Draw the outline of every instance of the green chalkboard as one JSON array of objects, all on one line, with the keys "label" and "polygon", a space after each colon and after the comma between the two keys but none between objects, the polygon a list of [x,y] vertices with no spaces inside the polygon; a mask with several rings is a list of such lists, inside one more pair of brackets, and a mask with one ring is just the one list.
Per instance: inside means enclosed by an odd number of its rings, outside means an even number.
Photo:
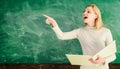
[{"label": "green chalkboard", "polygon": [[82,14],[84,9],[86,5],[94,3],[95,4],[100,8],[105,26],[110,29],[113,35],[113,37],[116,41],[117,49],[117,54],[116,52],[117,59],[112,63],[120,63],[120,25],[120,18],[119,20],[120,14],[120,9],[119,11],[120,5],[120,1],[118,0],[0,0],[0,63],[69,63],[65,55],[66,53],[73,54],[82,54],[81,45],[80,47],[79,41],[75,39],[73,40],[65,40],[63,41],[58,39],[53,31],[50,26],[45,24],[45,17],[41,16],[44,14],[46,14],[54,18],[58,23],[60,27],[63,31],[70,31],[77,28],[81,27],[84,25],[82,19]]}]

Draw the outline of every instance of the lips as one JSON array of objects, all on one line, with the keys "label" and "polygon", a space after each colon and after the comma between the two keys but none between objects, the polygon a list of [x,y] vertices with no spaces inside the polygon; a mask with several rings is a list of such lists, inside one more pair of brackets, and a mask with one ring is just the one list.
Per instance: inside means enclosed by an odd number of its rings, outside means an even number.
[{"label": "lips", "polygon": [[89,17],[85,16],[84,19],[87,19]]}]

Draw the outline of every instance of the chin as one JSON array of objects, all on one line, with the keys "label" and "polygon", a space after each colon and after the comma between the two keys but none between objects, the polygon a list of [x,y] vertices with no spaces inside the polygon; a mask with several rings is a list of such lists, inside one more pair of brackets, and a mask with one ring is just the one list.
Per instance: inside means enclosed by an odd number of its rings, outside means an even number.
[{"label": "chin", "polygon": [[87,22],[89,21],[84,21],[85,24],[89,23]]},{"label": "chin", "polygon": [[88,20],[83,20],[84,23],[88,23]]}]

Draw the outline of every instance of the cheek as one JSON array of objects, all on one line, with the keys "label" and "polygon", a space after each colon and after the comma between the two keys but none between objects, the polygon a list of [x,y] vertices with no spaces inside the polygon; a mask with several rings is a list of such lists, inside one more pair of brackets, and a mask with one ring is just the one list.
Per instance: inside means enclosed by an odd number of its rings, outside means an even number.
[{"label": "cheek", "polygon": [[93,14],[89,16],[90,20],[95,20],[96,19],[96,15]]},{"label": "cheek", "polygon": [[97,16],[96,14],[95,14],[93,14],[93,18],[95,18],[96,20]]}]

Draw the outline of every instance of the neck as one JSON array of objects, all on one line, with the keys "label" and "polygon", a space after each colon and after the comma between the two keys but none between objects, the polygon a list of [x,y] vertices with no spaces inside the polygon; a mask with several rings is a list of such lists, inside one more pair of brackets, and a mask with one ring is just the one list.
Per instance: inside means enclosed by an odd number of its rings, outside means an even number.
[{"label": "neck", "polygon": [[95,27],[95,23],[93,22],[88,23],[86,24],[91,27]]}]

